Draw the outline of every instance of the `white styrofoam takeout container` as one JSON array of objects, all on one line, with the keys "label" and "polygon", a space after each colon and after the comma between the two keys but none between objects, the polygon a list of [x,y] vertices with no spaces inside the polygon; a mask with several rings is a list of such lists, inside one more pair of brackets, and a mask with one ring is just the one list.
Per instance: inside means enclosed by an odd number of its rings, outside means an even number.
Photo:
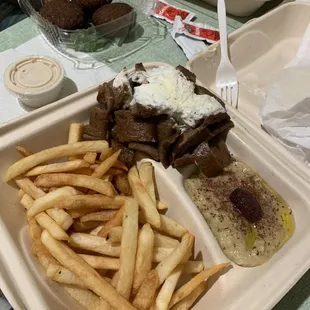
[{"label": "white styrofoam takeout container", "polygon": [[[306,199],[310,187],[286,165],[268,150],[248,132],[247,125],[233,115],[232,119],[235,123],[235,128],[230,131],[227,142],[229,148],[235,156],[248,164],[262,176],[275,190],[279,192],[291,207],[296,218],[296,230],[292,238],[278,252],[268,264],[254,268],[243,268],[235,265],[214,284],[207,293],[195,306],[196,310],[214,309],[221,310],[238,310],[242,309],[255,310],[270,310],[310,267],[310,228],[307,220],[310,215],[310,206]],[[30,240],[28,234],[24,211],[19,203],[18,190],[0,180],[0,192],[2,204],[0,210],[0,234],[1,238],[0,257],[0,286],[15,310],[46,310],[83,309],[66,294],[59,285],[45,279],[44,272],[36,259],[30,253]],[[96,105],[97,87],[73,95],[0,127],[0,174],[3,175],[9,165],[20,158],[14,147],[19,144],[36,151],[66,143],[69,124],[73,122],[88,122],[90,108]],[[206,266],[227,261],[205,221],[183,188],[181,174],[172,168],[165,170],[161,164],[154,163],[160,199],[169,206],[168,215],[186,227],[196,235],[195,254],[202,256]],[[157,62],[145,64],[147,69],[157,66]]]},{"label": "white styrofoam takeout container", "polygon": [[[271,0],[226,0],[226,9],[229,14],[242,17],[244,16],[248,16],[252,14],[259,9],[262,5],[268,1],[273,1]],[[217,6],[217,0],[200,0],[207,3],[215,7]]]},{"label": "white styrofoam takeout container", "polygon": [[[253,129],[253,132],[258,140],[264,141],[266,146],[297,173],[307,181],[310,182],[310,170],[304,162],[300,161],[291,155],[283,146],[278,143],[261,128],[259,110],[264,101],[266,90],[272,83],[281,69],[294,58],[310,20],[310,3],[293,2],[285,4],[277,8],[263,16],[243,26],[229,35],[228,39],[230,50],[231,60],[236,70],[239,82],[239,96],[238,111],[236,114],[234,109],[228,106],[228,110],[232,113],[241,116],[247,124],[249,130]],[[193,57],[188,63],[187,67],[196,74],[198,79],[206,86],[215,91],[215,80],[216,72],[220,59],[220,47],[219,43],[215,43],[205,50]]]}]

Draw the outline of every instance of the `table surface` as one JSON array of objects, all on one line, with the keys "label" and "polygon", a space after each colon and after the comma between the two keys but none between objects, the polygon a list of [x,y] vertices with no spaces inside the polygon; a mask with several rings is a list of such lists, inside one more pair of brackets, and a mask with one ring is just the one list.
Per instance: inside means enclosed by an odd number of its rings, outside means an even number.
[{"label": "table surface", "polygon": [[[138,62],[145,62],[156,61],[169,63],[173,65],[186,65],[187,59],[168,33],[164,40],[155,44],[151,43],[146,47],[127,57],[111,64],[112,69],[118,71],[125,66],[131,67]],[[308,271],[277,305],[273,310],[310,310],[310,271]],[[39,34],[38,30],[29,18],[28,18],[0,33],[0,52],[11,48],[15,48],[21,44],[33,38]],[[195,13],[198,22],[209,24],[214,27],[218,27],[217,15],[214,9],[206,5],[197,4],[196,0],[192,0],[190,4],[184,0],[169,0],[169,3],[186,8]],[[228,17],[227,21],[228,25],[228,33],[242,26],[249,18],[238,18]],[[256,13],[257,16],[262,13],[263,8],[260,12]],[[0,310],[6,309],[0,306]]]}]

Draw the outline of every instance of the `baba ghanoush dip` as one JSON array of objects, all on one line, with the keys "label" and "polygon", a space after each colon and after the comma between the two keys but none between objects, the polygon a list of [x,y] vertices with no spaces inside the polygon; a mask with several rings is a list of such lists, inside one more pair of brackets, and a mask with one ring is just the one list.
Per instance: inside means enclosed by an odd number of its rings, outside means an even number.
[{"label": "baba ghanoush dip", "polygon": [[252,267],[264,264],[288,241],[294,232],[295,224],[294,217],[291,210],[282,197],[271,188],[260,176],[244,163],[240,161],[233,161],[218,176],[211,178],[206,177],[201,173],[197,172],[189,178],[184,181],[185,188],[190,197],[197,206],[207,222],[223,251],[229,259],[238,265],[246,267]]}]

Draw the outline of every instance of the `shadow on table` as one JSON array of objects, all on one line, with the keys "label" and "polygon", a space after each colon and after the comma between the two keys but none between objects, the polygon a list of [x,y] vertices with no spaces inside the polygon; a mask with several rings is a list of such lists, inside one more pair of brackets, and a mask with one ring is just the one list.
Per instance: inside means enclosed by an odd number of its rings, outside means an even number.
[{"label": "shadow on table", "polygon": [[[285,296],[273,309],[274,310],[295,310],[299,309],[302,304],[309,298],[310,294],[310,269],[297,283]],[[309,305],[304,305],[304,309],[310,309],[310,299],[309,301]]]},{"label": "shadow on table", "polygon": [[[74,81],[67,77],[66,77],[63,83],[63,87],[59,99],[65,98],[66,97],[79,91]],[[24,110],[28,112],[30,112],[36,110],[36,108],[33,108],[28,106],[24,104],[19,100],[19,103]]]},{"label": "shadow on table", "polygon": [[64,98],[74,93],[78,92],[78,89],[74,81],[67,77],[66,77],[64,81],[63,88],[61,92],[60,99]]}]

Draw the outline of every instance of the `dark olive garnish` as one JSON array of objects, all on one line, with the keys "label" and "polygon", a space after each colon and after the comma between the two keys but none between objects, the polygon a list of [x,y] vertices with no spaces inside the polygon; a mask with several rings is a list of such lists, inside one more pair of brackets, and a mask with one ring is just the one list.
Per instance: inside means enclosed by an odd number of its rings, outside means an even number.
[{"label": "dark olive garnish", "polygon": [[260,204],[250,191],[246,189],[242,188],[236,188],[230,195],[230,200],[233,205],[239,212],[244,218],[250,222],[254,223],[258,221],[262,218],[263,214]]}]

